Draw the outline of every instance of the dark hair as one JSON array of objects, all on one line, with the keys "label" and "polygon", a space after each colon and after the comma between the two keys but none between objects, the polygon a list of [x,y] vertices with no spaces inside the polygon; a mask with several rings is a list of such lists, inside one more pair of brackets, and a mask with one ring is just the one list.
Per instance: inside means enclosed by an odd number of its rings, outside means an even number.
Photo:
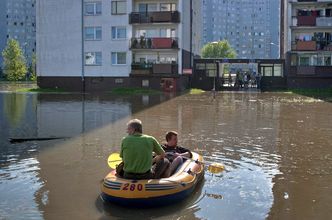
[{"label": "dark hair", "polygon": [[177,136],[178,134],[178,133],[174,131],[170,131],[166,133],[166,141],[169,141],[172,137],[173,136]]},{"label": "dark hair", "polygon": [[130,120],[127,124],[127,126],[129,126],[134,129],[135,133],[136,132],[142,133],[142,124],[141,120],[137,119],[134,119]]}]

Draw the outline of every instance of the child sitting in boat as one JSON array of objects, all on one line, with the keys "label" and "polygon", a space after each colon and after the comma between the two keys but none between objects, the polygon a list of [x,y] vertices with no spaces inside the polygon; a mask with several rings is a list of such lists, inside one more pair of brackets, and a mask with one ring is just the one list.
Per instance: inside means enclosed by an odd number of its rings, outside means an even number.
[{"label": "child sitting in boat", "polygon": [[188,149],[178,146],[177,147],[178,137],[177,139],[178,133],[174,131],[170,131],[166,133],[166,144],[162,146],[166,154],[166,158],[171,162],[171,164],[164,174],[164,177],[168,177],[172,175],[176,170],[184,161],[186,158],[190,158],[192,157],[192,153]]}]

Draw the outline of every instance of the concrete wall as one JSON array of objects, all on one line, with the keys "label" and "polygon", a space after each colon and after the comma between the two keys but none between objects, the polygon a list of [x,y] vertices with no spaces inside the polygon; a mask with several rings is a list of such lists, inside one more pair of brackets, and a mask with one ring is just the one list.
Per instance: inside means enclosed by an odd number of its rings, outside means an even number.
[{"label": "concrete wall", "polygon": [[199,56],[201,55],[202,41],[202,26],[203,22],[202,5],[202,1],[200,0],[193,0],[193,31],[192,35],[193,39],[193,44],[192,49],[194,56]]},{"label": "concrete wall", "polygon": [[280,57],[280,32],[279,28],[275,28],[277,27],[275,26],[280,27],[280,11],[281,1],[279,0],[269,0],[270,2],[270,9],[269,7],[270,13],[269,12],[271,21],[270,24],[274,26],[273,27],[269,27],[271,34],[271,43],[271,54],[270,58],[275,59],[281,58]]},{"label": "concrete wall", "polygon": [[39,77],[52,76],[73,76],[80,77],[82,73],[82,0],[73,0],[69,1],[65,0],[45,0],[43,1],[37,1],[37,74]]},{"label": "concrete wall", "polygon": [[[132,10],[132,1],[127,1],[127,14],[121,15],[111,15],[111,1],[107,1],[103,0],[102,3],[102,16],[84,16],[84,27],[102,26],[102,40],[98,41],[84,41],[84,48],[85,52],[94,52],[98,51],[102,52],[102,66],[85,66],[85,76],[107,77],[114,76],[124,76],[128,77],[131,70],[132,54],[129,49],[129,45],[130,39],[132,35],[132,27],[129,23],[129,15]],[[127,59],[125,65],[113,65],[111,61],[111,52],[126,52]],[[112,26],[121,26],[126,27],[127,33],[127,38],[119,40],[120,39],[112,39]]]},{"label": "concrete wall", "polygon": [[332,88],[332,77],[326,78],[320,77],[322,78],[314,77],[294,77],[292,76],[287,78],[287,84],[288,88],[320,88]]}]

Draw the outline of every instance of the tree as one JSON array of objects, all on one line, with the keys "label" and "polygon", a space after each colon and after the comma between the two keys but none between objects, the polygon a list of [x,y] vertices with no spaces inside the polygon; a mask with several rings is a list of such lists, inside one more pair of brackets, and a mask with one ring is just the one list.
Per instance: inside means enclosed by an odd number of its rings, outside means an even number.
[{"label": "tree", "polygon": [[2,54],[4,62],[4,73],[7,79],[11,81],[15,81],[22,80],[24,79],[27,71],[26,62],[21,49],[18,41],[14,39],[8,39],[6,48],[3,50]]},{"label": "tree", "polygon": [[30,80],[35,81],[37,80],[36,69],[36,55],[34,52],[32,55],[32,61],[28,69],[28,70],[30,74]]},{"label": "tree", "polygon": [[224,41],[212,42],[207,44],[203,46],[202,51],[202,57],[205,58],[236,58],[237,55],[235,51],[230,45],[227,40],[222,40]]}]

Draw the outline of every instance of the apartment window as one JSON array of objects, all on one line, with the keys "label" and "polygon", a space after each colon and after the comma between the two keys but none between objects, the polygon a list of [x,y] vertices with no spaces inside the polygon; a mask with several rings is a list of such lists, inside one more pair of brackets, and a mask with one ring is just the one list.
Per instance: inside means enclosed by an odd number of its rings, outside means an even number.
[{"label": "apartment window", "polygon": [[85,55],[85,65],[102,65],[102,53],[100,52],[86,52]]},{"label": "apartment window", "polygon": [[160,37],[175,37],[175,29],[166,29],[162,28],[161,30],[160,28]]},{"label": "apartment window", "polygon": [[282,76],[282,65],[280,64],[274,64],[274,69],[273,76]]},{"label": "apartment window", "polygon": [[115,78],[115,83],[118,84],[123,84],[124,80],[121,78],[117,78],[116,80]]},{"label": "apartment window", "polygon": [[117,14],[126,14],[126,1],[112,1],[112,14],[116,15]]},{"label": "apartment window", "polygon": [[302,66],[309,66],[310,64],[310,57],[304,57],[300,56],[299,59],[299,65]]},{"label": "apartment window", "polygon": [[112,39],[125,39],[127,38],[126,31],[126,27],[112,27]]},{"label": "apartment window", "polygon": [[142,80],[142,87],[149,87],[149,80]]},{"label": "apartment window", "polygon": [[86,2],[85,5],[85,15],[101,15],[102,10],[101,7],[102,7],[102,3],[100,2]]},{"label": "apartment window", "polygon": [[139,12],[150,12],[157,11],[157,4],[155,3],[139,3],[138,8]]},{"label": "apartment window", "polygon": [[85,40],[101,40],[102,36],[102,31],[101,27],[86,27],[85,30]]},{"label": "apartment window", "polygon": [[176,11],[176,4],[172,3],[161,3],[160,6],[160,11]]},{"label": "apartment window", "polygon": [[126,52],[113,52],[111,53],[112,65],[125,65],[126,63]]}]

